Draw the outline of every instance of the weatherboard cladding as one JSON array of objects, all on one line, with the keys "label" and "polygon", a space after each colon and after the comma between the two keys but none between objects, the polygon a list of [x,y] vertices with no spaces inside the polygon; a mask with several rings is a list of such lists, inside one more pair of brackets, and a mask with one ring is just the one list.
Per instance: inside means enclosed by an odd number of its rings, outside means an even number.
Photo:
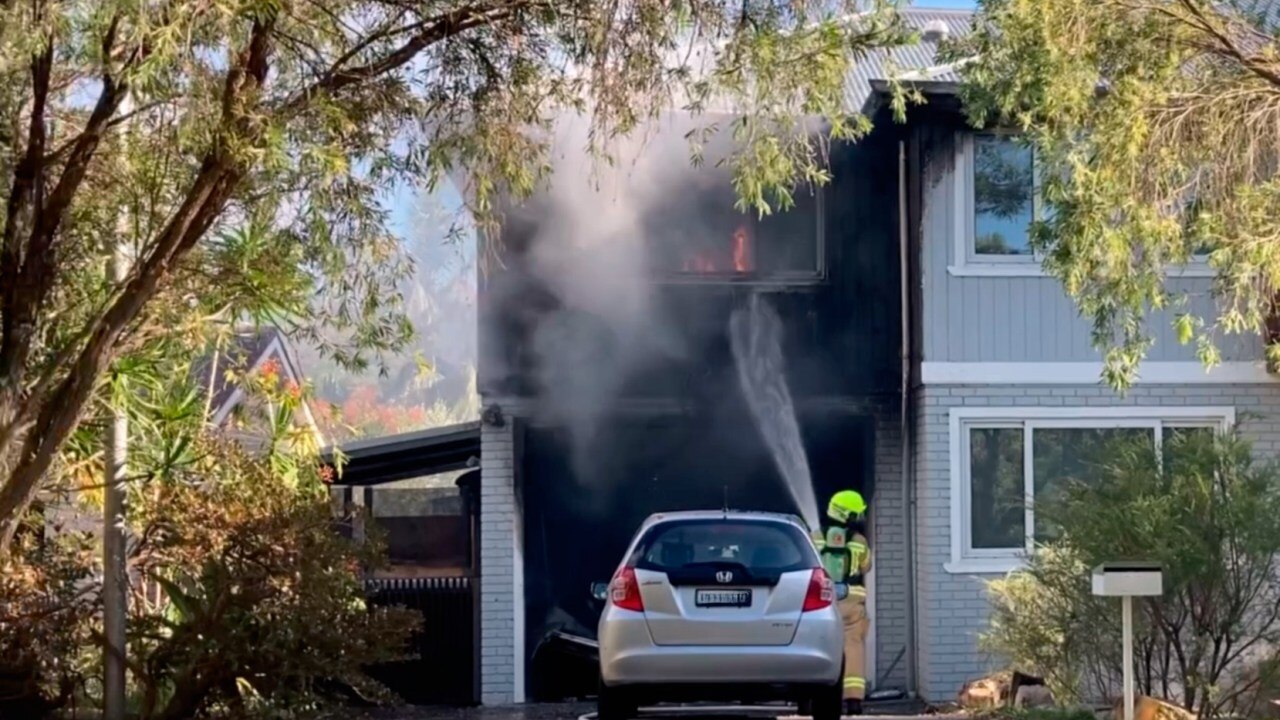
[{"label": "weatherboard cladding", "polygon": [[[921,256],[923,359],[928,362],[1097,362],[1102,358],[1092,343],[1090,321],[1081,315],[1075,301],[1067,295],[1060,280],[1042,273],[1037,262],[1029,261],[1022,277],[968,275],[955,238],[971,231],[973,220],[962,198],[968,169],[955,161],[955,141],[968,131],[960,119],[938,116],[926,126],[916,125],[927,159],[922,187]],[[1211,276],[1170,278],[1167,289],[1186,302],[1150,315],[1146,325],[1155,342],[1145,358],[1150,361],[1196,362],[1196,345],[1179,343],[1173,322],[1176,313],[1189,312],[1210,322],[1219,315]],[[1256,334],[1229,335],[1219,332],[1216,339],[1225,361],[1253,361],[1262,357],[1262,343]],[[1000,269],[1012,270],[1008,263]]]}]

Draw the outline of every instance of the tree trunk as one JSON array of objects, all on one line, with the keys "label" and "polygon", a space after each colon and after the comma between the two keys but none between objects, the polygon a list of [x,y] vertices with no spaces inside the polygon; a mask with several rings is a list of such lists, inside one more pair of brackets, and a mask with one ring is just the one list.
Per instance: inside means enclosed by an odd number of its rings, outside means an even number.
[{"label": "tree trunk", "polygon": [[154,295],[171,268],[196,244],[223,210],[242,174],[225,155],[214,152],[208,156],[184,203],[160,234],[153,253],[146,257],[134,273],[121,294],[102,316],[96,319],[85,346],[65,377],[41,405],[35,421],[26,433],[13,466],[3,475],[0,490],[0,558],[9,553],[14,535],[23,516],[39,489],[39,483],[52,464],[59,449],[74,430],[88,401],[116,355],[115,348],[120,337]]}]

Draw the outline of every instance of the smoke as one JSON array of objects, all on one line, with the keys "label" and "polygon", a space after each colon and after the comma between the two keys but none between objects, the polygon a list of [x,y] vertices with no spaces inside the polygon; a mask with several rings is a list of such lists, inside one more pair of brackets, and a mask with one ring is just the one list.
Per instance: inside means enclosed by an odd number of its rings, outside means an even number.
[{"label": "smoke", "polygon": [[[687,134],[697,129],[688,118],[651,127],[610,149],[614,164],[599,163],[582,151],[587,142],[586,124],[577,118],[560,123],[553,141],[553,186],[539,201],[537,225],[511,269],[519,279],[504,297],[505,313],[525,314],[538,394],[537,420],[567,430],[574,474],[583,485],[607,472],[613,454],[602,436],[632,378],[647,365],[707,352],[699,335],[728,333],[742,391],[763,440],[802,515],[816,528],[816,507],[809,469],[785,375],[780,318],[756,293],[729,320],[700,325],[692,316],[668,317],[655,294],[661,286],[654,279],[663,272],[741,271],[751,261],[726,172],[714,167],[725,151],[726,133],[714,138],[703,166],[692,165]],[[543,307],[533,307],[531,287],[551,296]],[[603,492],[576,501],[599,506]]]},{"label": "smoke", "polygon": [[559,124],[553,143],[553,183],[545,199],[548,212],[542,215],[522,271],[556,297],[554,310],[535,321],[531,342],[541,394],[538,410],[543,420],[569,429],[575,466],[580,482],[589,477],[599,434],[629,378],[641,367],[662,358],[679,357],[685,352],[678,334],[655,306],[651,253],[645,238],[654,217],[670,207],[671,189],[701,170],[691,167],[685,127],[672,123],[653,127],[608,149],[615,162],[603,163],[585,153],[587,123],[574,117]]}]

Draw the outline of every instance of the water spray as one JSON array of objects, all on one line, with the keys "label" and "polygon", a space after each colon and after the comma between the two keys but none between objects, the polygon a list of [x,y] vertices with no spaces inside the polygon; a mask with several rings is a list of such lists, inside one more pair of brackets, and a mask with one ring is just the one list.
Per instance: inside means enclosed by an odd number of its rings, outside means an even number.
[{"label": "water spray", "polygon": [[791,394],[786,381],[782,344],[783,327],[778,315],[759,293],[753,293],[745,304],[732,312],[729,322],[729,337],[742,392],[754,420],[779,472],[787,485],[799,512],[811,531],[819,527],[818,507]]}]

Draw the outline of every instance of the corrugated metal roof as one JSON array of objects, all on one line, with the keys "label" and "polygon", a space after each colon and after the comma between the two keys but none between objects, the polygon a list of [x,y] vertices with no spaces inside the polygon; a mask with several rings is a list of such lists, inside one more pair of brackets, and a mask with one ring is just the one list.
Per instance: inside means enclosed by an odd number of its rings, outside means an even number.
[{"label": "corrugated metal roof", "polygon": [[1267,30],[1274,31],[1280,26],[1280,0],[1228,0],[1227,4],[1238,10]]},{"label": "corrugated metal roof", "polygon": [[846,80],[845,89],[846,105],[850,111],[859,112],[865,108],[873,93],[873,83],[896,77],[944,83],[959,82],[960,77],[953,66],[938,66],[937,57],[938,43],[934,38],[925,39],[926,31],[934,27],[945,28],[949,38],[967,34],[971,28],[974,12],[967,10],[950,10],[913,7],[901,10],[900,14],[908,26],[916,30],[919,36],[915,43],[886,50],[877,50],[858,60]]}]

